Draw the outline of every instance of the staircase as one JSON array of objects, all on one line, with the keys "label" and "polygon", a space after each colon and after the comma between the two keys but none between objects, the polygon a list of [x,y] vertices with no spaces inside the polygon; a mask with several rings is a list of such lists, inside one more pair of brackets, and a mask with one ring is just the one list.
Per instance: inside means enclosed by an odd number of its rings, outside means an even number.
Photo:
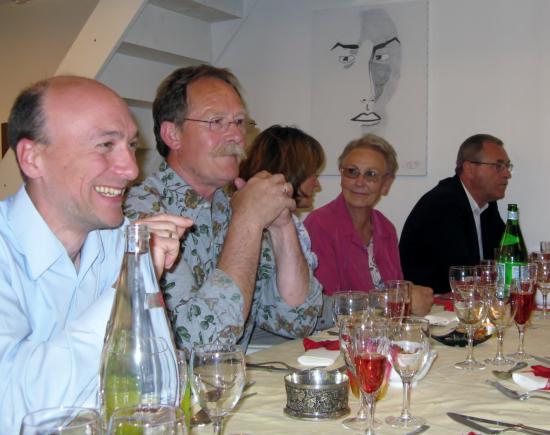
[{"label": "staircase", "polygon": [[157,169],[160,157],[155,148],[151,109],[157,87],[161,80],[176,68],[203,63],[214,64],[238,31],[251,7],[250,1],[244,0],[100,0],[57,70],[57,74],[69,73],[94,77],[120,94],[127,102],[140,128],[140,144],[137,155],[140,168],[140,178],[144,178]]}]

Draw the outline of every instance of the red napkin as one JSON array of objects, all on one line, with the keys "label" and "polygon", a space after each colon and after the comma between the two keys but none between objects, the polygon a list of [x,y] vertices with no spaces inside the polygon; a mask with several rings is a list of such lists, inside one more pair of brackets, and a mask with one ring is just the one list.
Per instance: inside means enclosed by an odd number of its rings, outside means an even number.
[{"label": "red napkin", "polygon": [[545,366],[539,365],[534,365],[530,367],[532,371],[535,376],[543,377],[548,379],[546,386],[541,389],[545,390],[550,390],[550,368]]},{"label": "red napkin", "polygon": [[433,303],[437,305],[443,305],[445,311],[454,311],[454,307],[453,303],[452,292],[448,292],[448,293],[436,295],[433,296]]},{"label": "red napkin", "polygon": [[304,337],[303,341],[304,349],[307,351],[313,349],[320,348],[322,347],[328,350],[340,350],[340,345],[338,340],[331,340],[315,341]]}]

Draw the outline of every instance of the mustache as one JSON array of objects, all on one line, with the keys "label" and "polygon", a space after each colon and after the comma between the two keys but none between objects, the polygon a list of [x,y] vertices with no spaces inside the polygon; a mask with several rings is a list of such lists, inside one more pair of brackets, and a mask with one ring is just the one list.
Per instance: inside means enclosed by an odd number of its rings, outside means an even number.
[{"label": "mustache", "polygon": [[236,156],[239,161],[246,159],[246,153],[244,149],[238,143],[232,142],[219,147],[212,151],[211,155],[215,157],[224,156]]}]

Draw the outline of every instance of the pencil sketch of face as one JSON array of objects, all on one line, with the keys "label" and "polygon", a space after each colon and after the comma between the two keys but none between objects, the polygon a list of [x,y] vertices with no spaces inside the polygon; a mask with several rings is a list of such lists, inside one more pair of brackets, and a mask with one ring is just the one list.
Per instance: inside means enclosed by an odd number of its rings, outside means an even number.
[{"label": "pencil sketch of face", "polygon": [[346,100],[350,111],[346,111],[349,121],[356,125],[361,125],[363,132],[383,130],[387,122],[386,106],[396,90],[400,76],[401,60],[401,45],[395,24],[386,11],[381,9],[361,10],[361,26],[358,41],[337,41],[330,51],[336,54],[342,76],[337,82],[340,90],[345,93]]}]

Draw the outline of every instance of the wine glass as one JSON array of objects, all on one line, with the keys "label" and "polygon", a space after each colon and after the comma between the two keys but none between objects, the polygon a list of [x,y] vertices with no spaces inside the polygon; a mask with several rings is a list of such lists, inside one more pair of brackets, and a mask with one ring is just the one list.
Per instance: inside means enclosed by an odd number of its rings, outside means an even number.
[{"label": "wine glass", "polygon": [[476,286],[475,275],[475,267],[464,266],[450,267],[450,284],[452,289],[454,304],[454,310],[459,320],[466,328],[468,340],[468,347],[466,360],[455,364],[456,368],[468,370],[479,369],[484,369],[486,365],[475,360],[473,356],[473,337],[477,328],[484,319],[487,311],[486,294],[484,288]]},{"label": "wine glass", "polygon": [[467,287],[472,285],[475,281],[475,266],[451,266],[449,270],[449,283],[452,291],[456,289],[466,286]]},{"label": "wine glass", "polygon": [[[541,241],[540,244],[540,252],[544,254],[550,254],[550,241]],[[548,259],[547,257],[546,259]]]},{"label": "wine glass", "polygon": [[241,347],[237,345],[216,344],[194,345],[191,360],[191,381],[193,391],[201,406],[205,410],[212,421],[215,435],[221,435],[223,420],[236,405],[240,398],[245,382],[245,361],[243,352]]},{"label": "wine glass", "polygon": [[92,409],[73,407],[59,407],[40,410],[29,413],[23,418],[20,430],[20,435],[40,435],[44,434],[53,435],[100,435],[101,424],[99,415],[96,411]]},{"label": "wine glass", "polygon": [[369,293],[360,291],[343,291],[341,292],[337,292],[332,295],[332,307],[333,321],[336,326],[339,327],[339,322],[343,319],[352,317],[355,315],[369,311]]},{"label": "wine glass", "polygon": [[531,356],[524,351],[524,346],[525,326],[531,315],[534,305],[534,285],[537,274],[537,263],[528,263],[524,265],[515,266],[518,268],[518,276],[512,279],[510,286],[510,293],[513,310],[515,311],[514,320],[518,329],[519,336],[518,351],[510,356],[516,359],[523,360],[527,359]]},{"label": "wine glass", "polygon": [[497,335],[497,352],[494,358],[485,360],[486,363],[501,366],[511,365],[515,363],[514,359],[506,358],[503,352],[503,341],[504,331],[510,324],[512,317],[513,319],[515,314],[514,307],[512,306],[510,296],[506,295],[503,288],[497,288],[493,293],[488,295],[488,318],[495,324]]},{"label": "wine glass", "polygon": [[359,382],[360,389],[365,396],[367,404],[368,415],[366,435],[373,435],[376,424],[374,417],[375,398],[384,381],[387,364],[388,345],[387,324],[386,319],[374,318],[367,318],[355,324],[352,342],[353,371]]},{"label": "wine glass", "polygon": [[110,420],[107,435],[145,434],[156,435],[186,435],[185,417],[184,413],[177,407],[165,405],[140,405],[136,407],[121,408],[113,412]]},{"label": "wine glass", "polygon": [[121,334],[111,347],[103,351],[102,359],[107,362],[103,370],[105,378],[104,389],[100,391],[100,398],[102,405],[104,424],[106,428],[111,415],[116,409],[136,406],[142,404],[162,404],[175,406],[178,400],[179,378],[176,359],[172,349],[162,337],[144,337],[137,340],[135,335],[129,334]]},{"label": "wine glass", "polygon": [[355,397],[360,399],[360,407],[356,416],[347,418],[342,421],[343,426],[354,431],[364,431],[368,426],[368,412],[365,394],[360,390],[357,377],[355,376],[353,366],[353,344],[354,324],[361,321],[357,316],[354,318],[345,318],[340,321],[339,332],[339,340],[341,353],[346,365],[347,373],[349,379],[351,392]]},{"label": "wine glass", "polygon": [[537,262],[537,276],[536,281],[538,289],[542,295],[543,301],[543,307],[541,319],[545,320],[548,318],[547,313],[547,296],[550,291],[550,260],[542,259]]},{"label": "wine glass", "polygon": [[410,406],[411,384],[414,377],[421,368],[429,349],[429,340],[428,336],[429,324],[428,320],[422,318],[408,317],[391,319],[389,334],[389,357],[394,369],[398,373],[402,380],[403,386],[403,401],[401,413],[399,417],[391,416],[384,420],[393,427],[406,428],[411,428],[420,426],[426,423],[422,417],[415,417],[410,414]]},{"label": "wine glass", "polygon": [[411,294],[413,285],[412,282],[405,280],[387,280],[384,284],[384,288],[389,294],[388,298],[389,312],[390,317],[406,316],[410,316],[411,312]]}]

